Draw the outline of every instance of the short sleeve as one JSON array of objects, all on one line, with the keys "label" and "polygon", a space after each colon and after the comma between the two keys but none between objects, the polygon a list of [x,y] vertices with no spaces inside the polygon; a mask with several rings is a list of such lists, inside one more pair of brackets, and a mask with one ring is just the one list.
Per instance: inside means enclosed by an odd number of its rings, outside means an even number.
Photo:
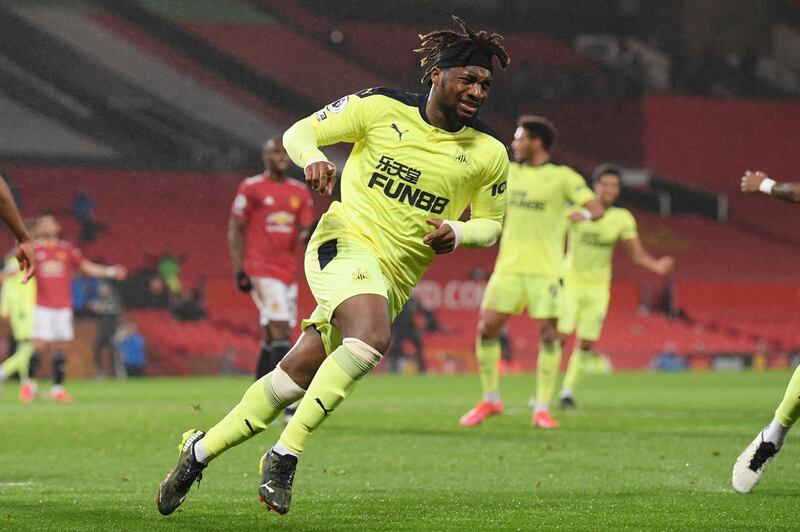
[{"label": "short sleeve", "polygon": [[231,210],[231,216],[240,221],[245,221],[249,216],[253,209],[252,192],[251,194],[252,188],[244,181],[240,186],[232,203]]},{"label": "short sleeve", "polygon": [[621,220],[619,238],[620,240],[625,241],[629,240],[638,236],[637,226],[635,218],[628,210],[625,209]]}]

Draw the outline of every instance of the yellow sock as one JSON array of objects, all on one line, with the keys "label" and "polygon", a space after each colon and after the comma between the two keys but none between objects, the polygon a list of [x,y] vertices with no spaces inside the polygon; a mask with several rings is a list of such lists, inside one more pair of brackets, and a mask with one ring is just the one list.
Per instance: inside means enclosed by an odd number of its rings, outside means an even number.
[{"label": "yellow sock", "polygon": [[593,350],[585,350],[576,345],[570,358],[564,380],[562,384],[562,395],[571,395],[574,391],[578,383],[584,372],[586,366],[594,355]]},{"label": "yellow sock", "polygon": [[483,340],[478,336],[476,340],[476,355],[481,383],[485,401],[488,396],[495,395],[499,396],[499,361],[501,357],[501,346],[498,338]]},{"label": "yellow sock", "polygon": [[537,409],[546,409],[549,405],[554,395],[556,388],[562,354],[560,341],[550,343],[540,343],[537,367],[536,402]]},{"label": "yellow sock", "polygon": [[775,413],[775,417],[782,426],[787,428],[793,426],[800,416],[800,366],[794,372],[787,387],[785,395]]},{"label": "yellow sock", "polygon": [[14,354],[6,359],[0,366],[0,379],[5,379],[18,372],[21,380],[25,380],[29,378],[29,369],[31,357],[34,350],[32,342],[21,342],[17,344],[17,349]]},{"label": "yellow sock", "polygon": [[340,346],[330,354],[317,371],[306,393],[292,418],[285,428],[279,439],[280,445],[296,454],[302,453],[309,436],[336,408],[352,391],[359,380],[376,366],[381,358],[381,354],[360,340],[346,337]]},{"label": "yellow sock", "polygon": [[212,458],[252,437],[262,431],[286,408],[302,396],[304,392],[279,366],[277,368],[252,384],[247,390],[240,401],[224,418],[208,431],[202,441],[206,452]]}]

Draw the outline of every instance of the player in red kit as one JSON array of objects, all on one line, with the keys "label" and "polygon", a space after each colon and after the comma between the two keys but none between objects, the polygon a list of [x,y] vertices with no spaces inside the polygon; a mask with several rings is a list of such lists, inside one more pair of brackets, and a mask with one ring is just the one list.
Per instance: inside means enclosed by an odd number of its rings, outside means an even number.
[{"label": "player in red kit", "polygon": [[297,277],[295,252],[298,241],[306,238],[313,219],[313,204],[307,186],[288,177],[290,160],[280,138],[268,140],[261,149],[265,172],[245,179],[241,184],[232,206],[228,235],[229,248],[239,290],[250,293],[259,311],[262,330],[262,345],[256,372],[257,380],[274,369],[290,348],[291,330],[296,321]]},{"label": "player in red kit", "polygon": [[[40,216],[36,223],[37,239],[34,246],[34,252],[37,265],[37,295],[33,321],[34,348],[41,355],[52,352],[53,372],[53,385],[50,396],[57,401],[68,402],[73,400],[63,387],[66,368],[64,349],[74,336],[72,324],[72,293],[71,286],[73,274],[76,271],[90,277],[122,280],[126,275],[126,269],[120,265],[110,266],[101,265],[87,260],[78,249],[70,243],[59,239],[61,227],[52,215],[46,214]],[[35,382],[26,383],[29,389],[20,391],[33,397],[36,387]]]}]

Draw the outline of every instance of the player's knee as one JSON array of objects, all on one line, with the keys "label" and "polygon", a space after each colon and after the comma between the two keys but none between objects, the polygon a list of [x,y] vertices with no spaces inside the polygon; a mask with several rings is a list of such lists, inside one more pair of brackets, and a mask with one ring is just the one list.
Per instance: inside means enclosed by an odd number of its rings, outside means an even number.
[{"label": "player's knee", "polygon": [[543,343],[549,344],[554,343],[559,341],[559,335],[557,331],[553,326],[549,325],[545,325],[540,328],[540,337]]},{"label": "player's knee", "polygon": [[[376,347],[360,339],[359,338],[343,338],[343,346],[358,359],[360,367],[368,371],[377,366],[386,350],[381,351]],[[388,343],[385,348],[388,349]]]},{"label": "player's knee", "polygon": [[478,334],[482,340],[488,340],[497,338],[499,336],[500,326],[501,325],[493,323],[488,320],[484,319],[480,319],[478,323]]},{"label": "player's knee", "polygon": [[277,398],[283,403],[290,404],[303,396],[306,388],[302,386],[285,371],[281,367],[280,363],[272,373],[270,384]]},{"label": "player's knee", "polygon": [[284,372],[286,372],[295,383],[302,388],[307,388],[315,375],[318,369],[326,357],[325,349],[320,335],[314,329],[309,329],[303,333],[298,341],[285,357],[281,360],[279,365]]},{"label": "player's knee", "polygon": [[360,344],[350,344],[355,345],[359,348],[362,348],[361,343],[382,356],[387,352],[391,343],[391,334],[390,330],[373,330],[360,333],[361,334],[350,336],[344,340],[357,340]]}]

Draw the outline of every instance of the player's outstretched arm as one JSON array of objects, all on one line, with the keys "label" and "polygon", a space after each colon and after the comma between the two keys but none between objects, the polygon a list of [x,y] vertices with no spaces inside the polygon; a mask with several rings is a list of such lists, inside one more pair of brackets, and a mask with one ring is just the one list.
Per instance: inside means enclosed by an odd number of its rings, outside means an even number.
[{"label": "player's outstretched arm", "polygon": [[757,193],[759,192],[773,196],[781,200],[800,203],[800,182],[777,182],[762,172],[758,171],[754,172],[746,171],[744,176],[742,176],[740,185],[742,193]]},{"label": "player's outstretched arm", "polygon": [[605,212],[605,209],[598,198],[594,197],[586,202],[582,210],[571,210],[568,216],[573,222],[580,222],[601,219]]},{"label": "player's outstretched arm", "polygon": [[22,282],[25,283],[34,275],[35,271],[34,252],[31,237],[23,222],[10,190],[4,179],[0,175],[0,217],[10,229],[17,239],[17,244],[15,253],[21,269],[26,272]]},{"label": "player's outstretched arm", "polygon": [[101,278],[119,280],[125,279],[127,275],[127,269],[123,266],[118,264],[111,266],[102,265],[85,259],[80,263],[79,270],[85,275],[95,278]]},{"label": "player's outstretched arm", "polygon": [[10,229],[19,242],[31,241],[31,237],[24,224],[14,200],[10,189],[4,179],[0,175],[0,217]]},{"label": "player's outstretched arm", "polygon": [[633,263],[640,267],[663,277],[671,274],[675,266],[675,259],[670,256],[666,256],[656,259],[645,249],[638,236],[635,236],[623,242]]}]

